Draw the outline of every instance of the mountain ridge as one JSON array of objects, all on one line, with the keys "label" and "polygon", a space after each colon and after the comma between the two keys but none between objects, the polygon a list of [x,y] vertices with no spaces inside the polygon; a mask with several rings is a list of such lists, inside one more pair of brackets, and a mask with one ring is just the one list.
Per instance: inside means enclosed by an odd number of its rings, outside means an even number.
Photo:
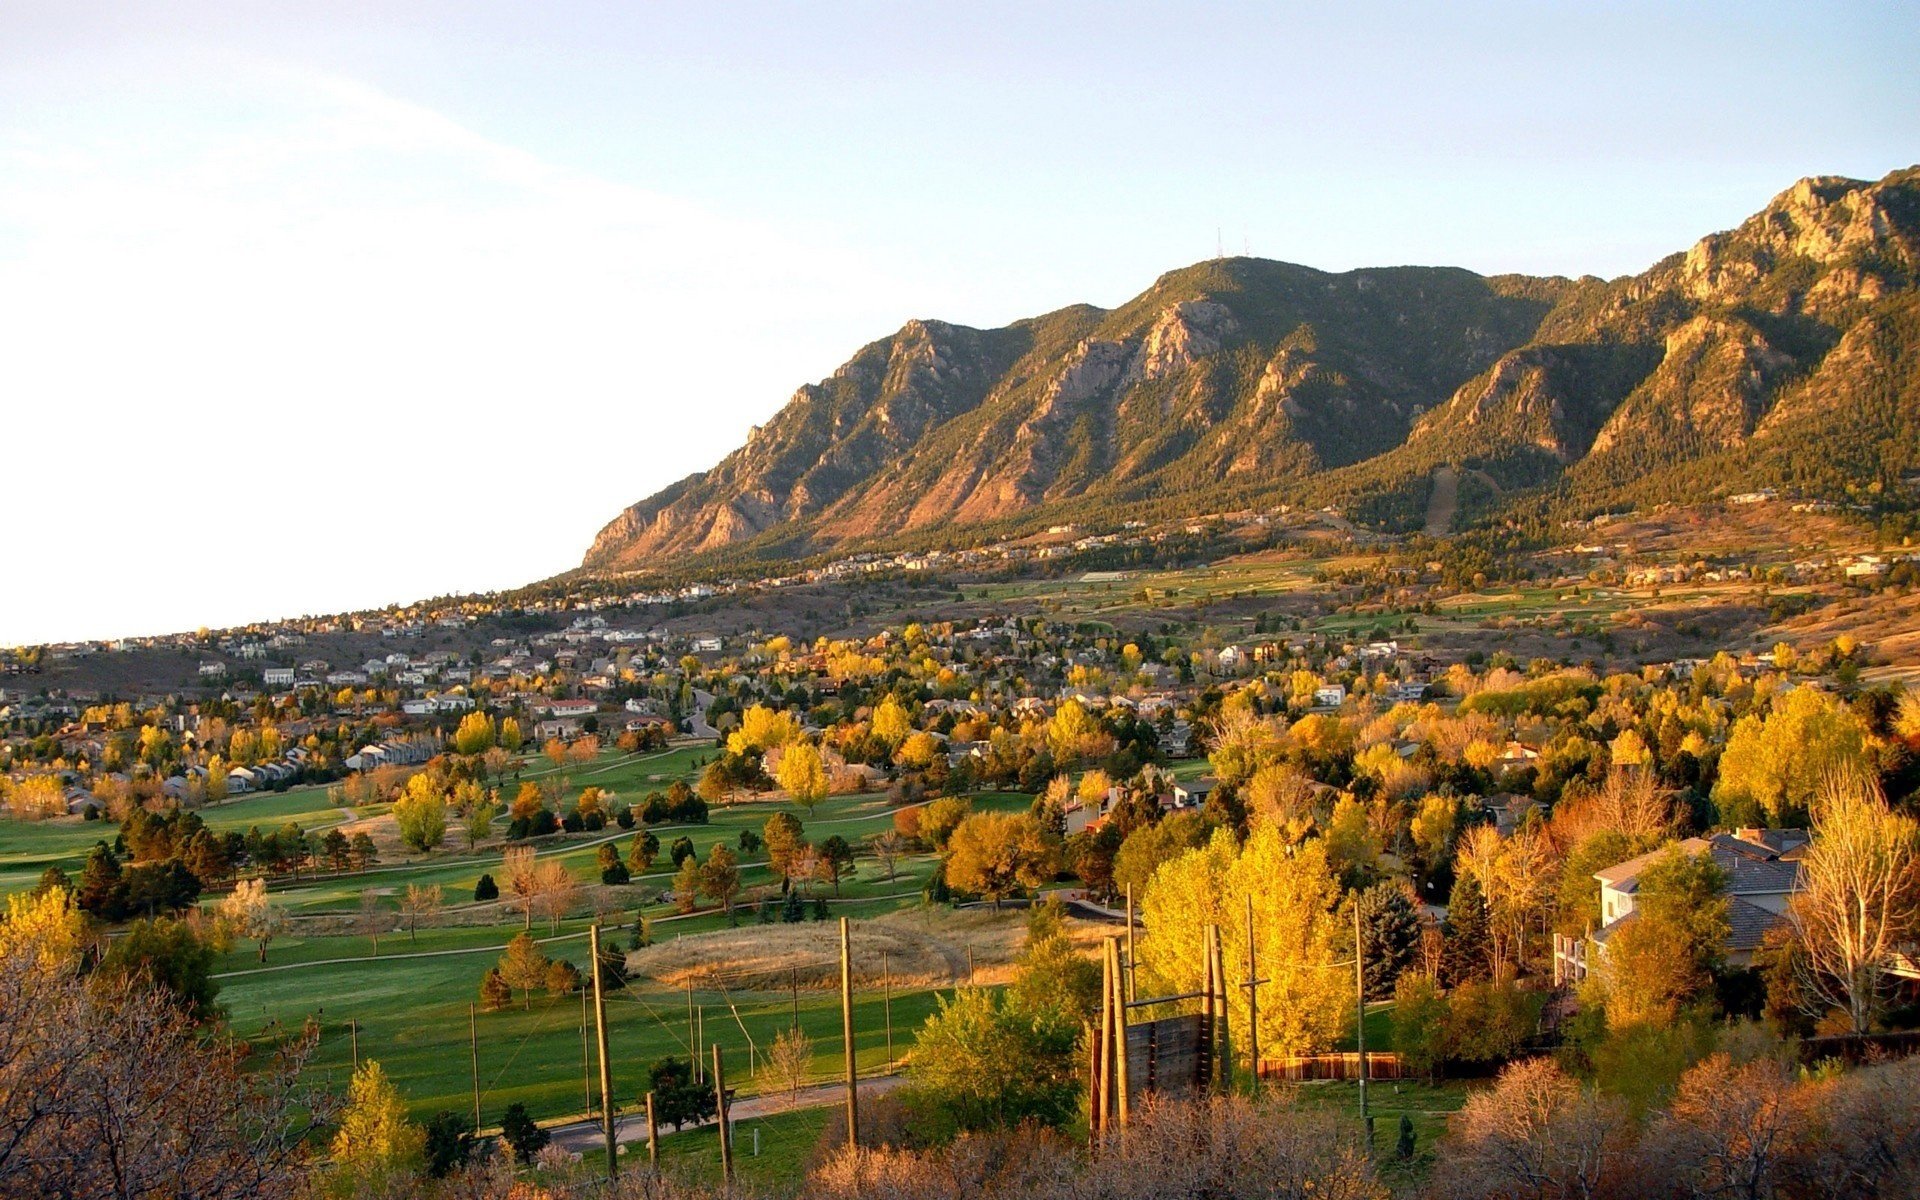
[{"label": "mountain ridge", "polygon": [[[1374,267],[1336,273],[1262,259],[1220,258],[1169,271],[1113,310],[1078,304],[988,330],[920,318],[863,347],[828,378],[802,387],[733,454],[624,510],[597,535],[583,565],[610,572],[723,553],[774,557],[1033,517],[1061,507],[1248,494],[1356,504],[1388,527],[1404,528],[1438,466],[1468,467],[1519,493],[1552,491],[1573,503],[1604,503],[1646,481],[1696,464],[1709,468],[1692,489],[1705,496],[1741,463],[1759,482],[1884,497],[1920,464],[1915,418],[1913,297],[1920,268],[1920,167],[1868,181],[1816,176],[1800,180],[1742,223],[1620,279],[1482,275],[1454,267]],[[1781,442],[1799,438],[1846,465],[1838,473],[1796,469]],[[1855,416],[1834,412],[1833,396],[1855,397]]]}]

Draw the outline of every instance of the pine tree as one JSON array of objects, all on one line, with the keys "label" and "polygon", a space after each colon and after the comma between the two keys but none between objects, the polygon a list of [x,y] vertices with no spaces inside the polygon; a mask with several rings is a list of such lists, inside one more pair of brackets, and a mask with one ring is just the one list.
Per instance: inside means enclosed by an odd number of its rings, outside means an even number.
[{"label": "pine tree", "polygon": [[1448,915],[1443,929],[1444,939],[1442,969],[1444,981],[1449,987],[1489,976],[1492,947],[1489,913],[1481,887],[1471,874],[1463,873],[1456,879],[1449,901]]},{"label": "pine tree", "polygon": [[1354,902],[1359,905],[1362,930],[1366,995],[1369,1000],[1383,1000],[1392,996],[1396,980],[1413,962],[1418,952],[1421,934],[1420,918],[1413,899],[1403,884],[1384,882],[1355,895]]}]

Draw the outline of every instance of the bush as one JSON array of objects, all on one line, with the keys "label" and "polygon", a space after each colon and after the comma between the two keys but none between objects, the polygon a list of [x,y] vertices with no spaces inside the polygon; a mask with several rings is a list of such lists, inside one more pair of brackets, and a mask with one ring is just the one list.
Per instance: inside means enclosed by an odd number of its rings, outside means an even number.
[{"label": "bush", "polygon": [[473,896],[475,902],[485,902],[499,899],[499,890],[496,882],[490,873],[483,873],[476,883]]}]

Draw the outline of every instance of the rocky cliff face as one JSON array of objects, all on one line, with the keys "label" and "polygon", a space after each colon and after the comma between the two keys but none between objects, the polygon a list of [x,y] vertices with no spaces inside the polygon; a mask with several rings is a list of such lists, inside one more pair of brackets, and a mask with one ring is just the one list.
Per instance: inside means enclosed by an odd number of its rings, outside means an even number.
[{"label": "rocky cliff face", "polygon": [[[703,551],[822,548],[911,531],[1019,517],[1068,503],[1276,493],[1304,497],[1414,487],[1442,462],[1474,465],[1509,485],[1607,489],[1651,470],[1742,451],[1820,414],[1819,389],[1869,385],[1894,367],[1920,265],[1920,168],[1871,183],[1834,178],[1804,179],[1735,230],[1711,235],[1637,276],[1613,281],[1482,277],[1453,269],[1399,268],[1331,274],[1257,259],[1221,259],[1170,273],[1118,310],[1077,307],[990,331],[917,320],[863,349],[829,379],[804,387],[733,455],[619,514],[596,538],[585,565],[625,570]],[[1884,454],[1868,469],[1894,469]]]}]

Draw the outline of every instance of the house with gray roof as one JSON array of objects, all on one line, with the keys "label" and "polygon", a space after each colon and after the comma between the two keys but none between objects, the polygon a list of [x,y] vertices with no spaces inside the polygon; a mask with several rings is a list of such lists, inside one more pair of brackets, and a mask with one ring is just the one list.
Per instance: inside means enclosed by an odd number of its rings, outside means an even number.
[{"label": "house with gray roof", "polygon": [[[1709,854],[1726,875],[1730,932],[1724,950],[1728,964],[1747,967],[1769,931],[1784,922],[1791,898],[1805,887],[1801,862],[1811,838],[1806,830],[1742,828],[1732,832],[1685,839],[1676,845],[1687,854]],[[1663,847],[1595,873],[1600,886],[1602,927],[1591,938],[1602,950],[1611,932],[1633,917],[1640,876],[1668,847]]]}]

